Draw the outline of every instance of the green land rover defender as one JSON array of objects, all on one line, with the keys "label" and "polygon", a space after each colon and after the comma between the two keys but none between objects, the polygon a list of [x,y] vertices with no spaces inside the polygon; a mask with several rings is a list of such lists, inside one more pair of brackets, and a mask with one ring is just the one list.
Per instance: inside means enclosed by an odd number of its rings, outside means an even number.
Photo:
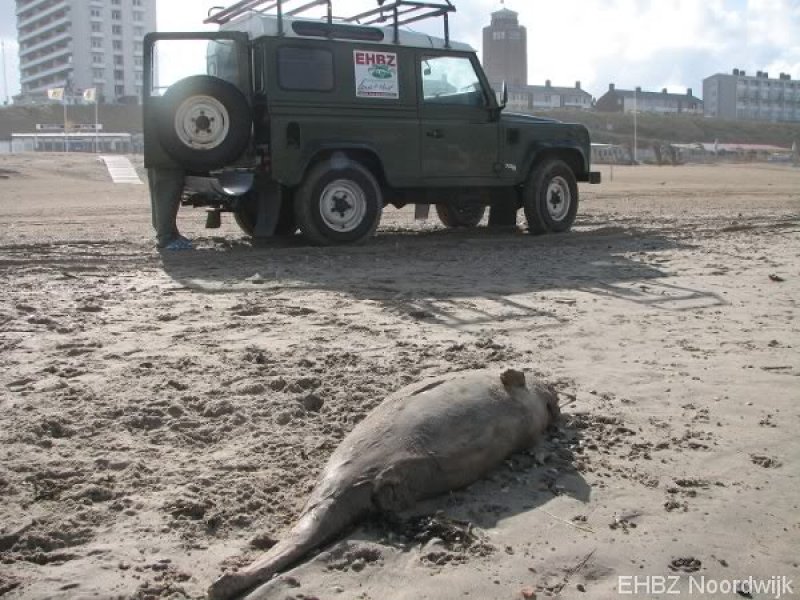
[{"label": "green land rover defender", "polygon": [[[144,121],[145,167],[184,174],[183,203],[208,210],[208,227],[219,227],[221,212],[231,212],[245,234],[256,237],[302,233],[312,244],[327,245],[365,242],[376,232],[384,206],[415,205],[417,218],[426,218],[432,204],[444,226],[475,227],[489,207],[489,225],[516,225],[518,210],[523,209],[530,233],[566,232],[573,224],[578,206],[578,182],[599,183],[599,173],[590,171],[590,138],[586,127],[533,116],[504,113],[507,96],[504,84],[500,97],[492,90],[472,47],[449,40],[449,15],[456,10],[449,0],[433,2],[378,0],[378,8],[346,18],[334,18],[332,0],[245,0],[211,13],[207,22],[220,25],[217,32],[147,34],[145,41]],[[413,32],[402,27],[431,17],[444,21],[444,38]],[[185,78],[176,68],[194,60],[194,74]]]}]

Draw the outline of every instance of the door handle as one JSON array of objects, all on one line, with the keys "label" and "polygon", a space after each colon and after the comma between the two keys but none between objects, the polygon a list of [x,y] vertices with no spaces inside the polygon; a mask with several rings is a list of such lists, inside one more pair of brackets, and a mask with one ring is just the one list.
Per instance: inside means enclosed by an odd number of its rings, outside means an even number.
[{"label": "door handle", "polygon": [[440,139],[444,137],[444,136],[443,132],[439,129],[434,129],[426,132],[426,136],[436,139]]}]

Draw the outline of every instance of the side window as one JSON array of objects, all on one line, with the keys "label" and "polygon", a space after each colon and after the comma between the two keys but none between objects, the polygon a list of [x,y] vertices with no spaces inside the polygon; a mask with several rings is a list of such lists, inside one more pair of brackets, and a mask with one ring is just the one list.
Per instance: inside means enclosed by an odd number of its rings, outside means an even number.
[{"label": "side window", "polygon": [[480,80],[469,58],[465,57],[441,56],[437,57],[423,57],[421,66],[423,98],[425,104],[441,104],[473,106],[484,106],[486,102]]},{"label": "side window", "polygon": [[278,49],[278,78],[280,87],[285,90],[298,91],[332,91],[334,87],[334,60],[332,51],[322,49],[304,48],[287,46]]}]

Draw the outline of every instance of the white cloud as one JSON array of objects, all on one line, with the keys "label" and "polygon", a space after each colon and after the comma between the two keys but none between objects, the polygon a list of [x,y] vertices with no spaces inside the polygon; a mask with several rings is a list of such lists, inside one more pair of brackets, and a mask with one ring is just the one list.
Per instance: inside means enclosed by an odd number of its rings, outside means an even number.
[{"label": "white cloud", "polygon": [[764,65],[750,65],[751,70],[767,70],[774,78],[778,73],[787,72],[795,78],[800,78],[800,42],[797,37],[800,30],[800,2],[779,0],[749,0],[747,16],[747,44],[762,52],[765,48],[773,49],[772,53],[763,55]]},{"label": "white cloud", "polygon": [[[726,71],[733,65],[725,64],[729,46],[739,42],[733,36],[743,20],[721,0],[698,2],[694,0],[665,0],[661,2],[646,2],[634,0],[611,0],[601,3],[576,0],[562,0],[546,9],[528,4],[520,8],[520,18],[528,26],[530,75],[533,83],[539,83],[546,79],[567,83],[579,79],[596,94],[602,94],[610,82],[626,88],[641,86],[646,89],[660,89],[664,87],[699,88],[703,77],[722,70]],[[722,60],[708,60],[718,54]]]}]

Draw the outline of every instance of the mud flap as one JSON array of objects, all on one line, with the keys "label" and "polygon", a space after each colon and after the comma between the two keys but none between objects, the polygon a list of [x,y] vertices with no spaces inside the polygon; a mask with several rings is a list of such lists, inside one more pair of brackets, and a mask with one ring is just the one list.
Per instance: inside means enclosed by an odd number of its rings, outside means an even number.
[{"label": "mud flap", "polygon": [[515,227],[517,223],[517,215],[518,209],[512,198],[503,198],[495,201],[490,209],[488,225],[491,227]]},{"label": "mud flap", "polygon": [[258,197],[257,217],[253,234],[253,238],[268,238],[274,236],[278,224],[283,197],[282,187],[278,183],[270,181],[266,182],[256,182],[257,189],[259,190]]},{"label": "mud flap", "polygon": [[430,208],[430,204],[415,204],[415,220],[421,220],[423,221],[429,219]]}]

